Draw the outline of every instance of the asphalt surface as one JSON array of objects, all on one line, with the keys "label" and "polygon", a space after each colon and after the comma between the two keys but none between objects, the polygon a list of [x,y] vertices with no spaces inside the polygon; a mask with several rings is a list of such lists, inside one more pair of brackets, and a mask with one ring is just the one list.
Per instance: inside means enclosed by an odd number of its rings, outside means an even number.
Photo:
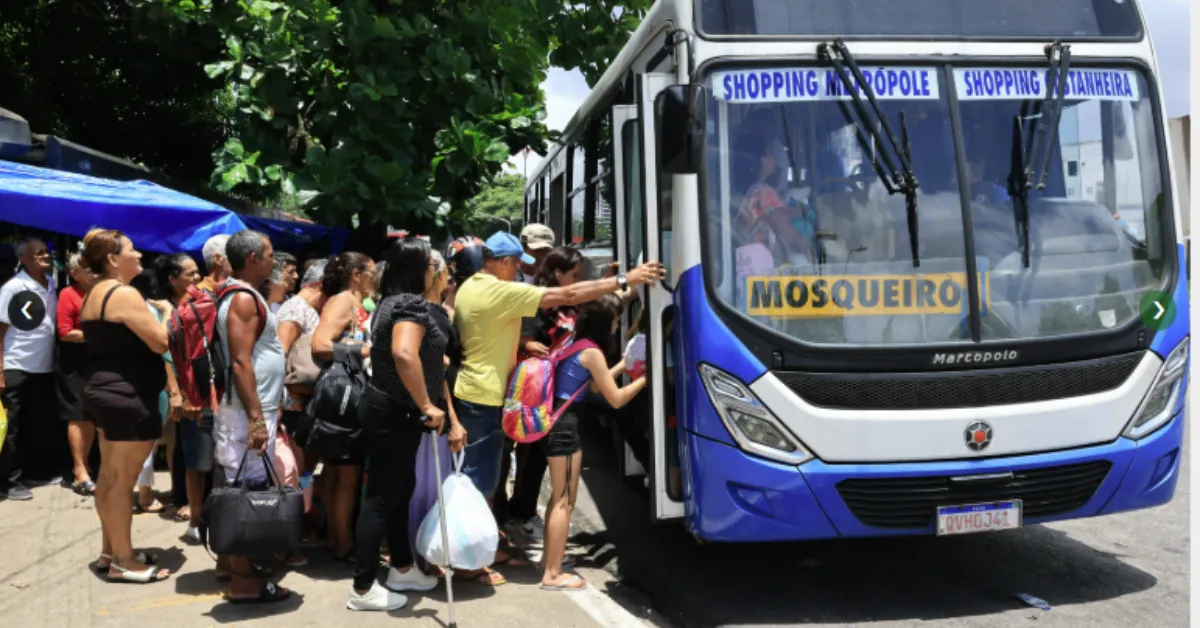
[{"label": "asphalt surface", "polygon": [[[718,626],[854,626],[869,623],[880,626],[1186,626],[1189,620],[1189,457],[1186,449],[1175,499],[1163,507],[1119,515],[1035,526],[1013,531],[944,538],[898,538],[756,545],[698,545],[678,524],[648,524],[646,491],[631,487],[617,476],[614,456],[602,433],[592,432],[586,441],[583,486],[575,516],[573,552],[583,557],[578,570],[639,618],[663,625],[691,628]],[[1035,609],[1014,597],[1022,592],[1048,601],[1051,611]]]}]

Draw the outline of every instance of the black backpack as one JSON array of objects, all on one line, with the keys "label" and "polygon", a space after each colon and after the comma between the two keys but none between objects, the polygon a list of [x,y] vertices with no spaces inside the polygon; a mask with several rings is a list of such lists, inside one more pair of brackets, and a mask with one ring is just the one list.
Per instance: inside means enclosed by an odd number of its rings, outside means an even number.
[{"label": "black backpack", "polygon": [[299,439],[305,450],[315,455],[331,459],[345,459],[357,457],[361,450],[360,438],[362,431],[359,415],[359,402],[367,386],[367,378],[359,345],[346,345],[338,343],[334,345],[334,361],[322,371],[314,387],[314,394],[306,410],[311,423],[303,431],[303,438]]}]

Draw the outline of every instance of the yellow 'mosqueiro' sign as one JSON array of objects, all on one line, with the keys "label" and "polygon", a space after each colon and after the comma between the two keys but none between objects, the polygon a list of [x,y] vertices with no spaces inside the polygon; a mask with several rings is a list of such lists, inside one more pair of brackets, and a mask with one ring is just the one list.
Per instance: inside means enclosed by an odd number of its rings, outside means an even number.
[{"label": "yellow 'mosqueiro' sign", "polygon": [[[890,315],[959,314],[965,312],[964,302],[968,294],[965,272],[914,275],[746,276],[746,315],[776,318],[838,318],[848,316]],[[987,273],[980,273],[981,299],[985,308],[988,301]]]}]

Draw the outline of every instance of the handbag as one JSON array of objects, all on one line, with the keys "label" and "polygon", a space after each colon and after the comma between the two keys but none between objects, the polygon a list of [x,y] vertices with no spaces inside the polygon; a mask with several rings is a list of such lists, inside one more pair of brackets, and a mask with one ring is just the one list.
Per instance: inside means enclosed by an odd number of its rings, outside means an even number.
[{"label": "handbag", "polygon": [[207,548],[219,555],[240,556],[256,556],[287,553],[297,550],[300,546],[302,521],[304,516],[304,499],[301,491],[283,486],[266,456],[260,457],[268,475],[268,487],[252,489],[240,480],[250,451],[243,455],[237,475],[230,486],[215,488],[205,501],[201,534]]},{"label": "handbag", "polygon": [[312,334],[304,334],[295,340],[286,358],[285,386],[310,387],[315,385],[321,375],[321,369],[312,358]]}]

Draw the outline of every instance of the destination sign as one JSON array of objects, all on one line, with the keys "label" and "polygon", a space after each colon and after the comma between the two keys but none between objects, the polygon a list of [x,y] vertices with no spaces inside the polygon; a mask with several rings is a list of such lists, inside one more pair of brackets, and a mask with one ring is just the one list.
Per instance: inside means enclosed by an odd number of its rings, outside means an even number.
[{"label": "destination sign", "polygon": [[[852,96],[832,68],[767,68],[715,72],[712,77],[712,92],[717,99],[733,103],[759,103],[851,100]],[[938,71],[932,68],[894,67],[872,67],[861,69],[875,96],[882,100],[935,100],[940,97]],[[866,96],[851,75],[851,83],[860,95]]]},{"label": "destination sign", "polygon": [[[962,314],[967,293],[965,272],[920,275],[756,276],[746,277],[747,315],[777,318],[839,318],[849,316],[945,314]],[[983,273],[980,282],[985,308],[987,301],[987,274]]]},{"label": "destination sign", "polygon": [[[957,95],[960,100],[988,100],[1041,99],[1046,97],[1049,72],[1045,69],[1021,68],[959,68],[954,71]],[[1104,100],[1111,101],[1135,101],[1140,100],[1137,72],[1125,70],[1071,68],[1066,83],[1065,98],[1070,99]]]}]

